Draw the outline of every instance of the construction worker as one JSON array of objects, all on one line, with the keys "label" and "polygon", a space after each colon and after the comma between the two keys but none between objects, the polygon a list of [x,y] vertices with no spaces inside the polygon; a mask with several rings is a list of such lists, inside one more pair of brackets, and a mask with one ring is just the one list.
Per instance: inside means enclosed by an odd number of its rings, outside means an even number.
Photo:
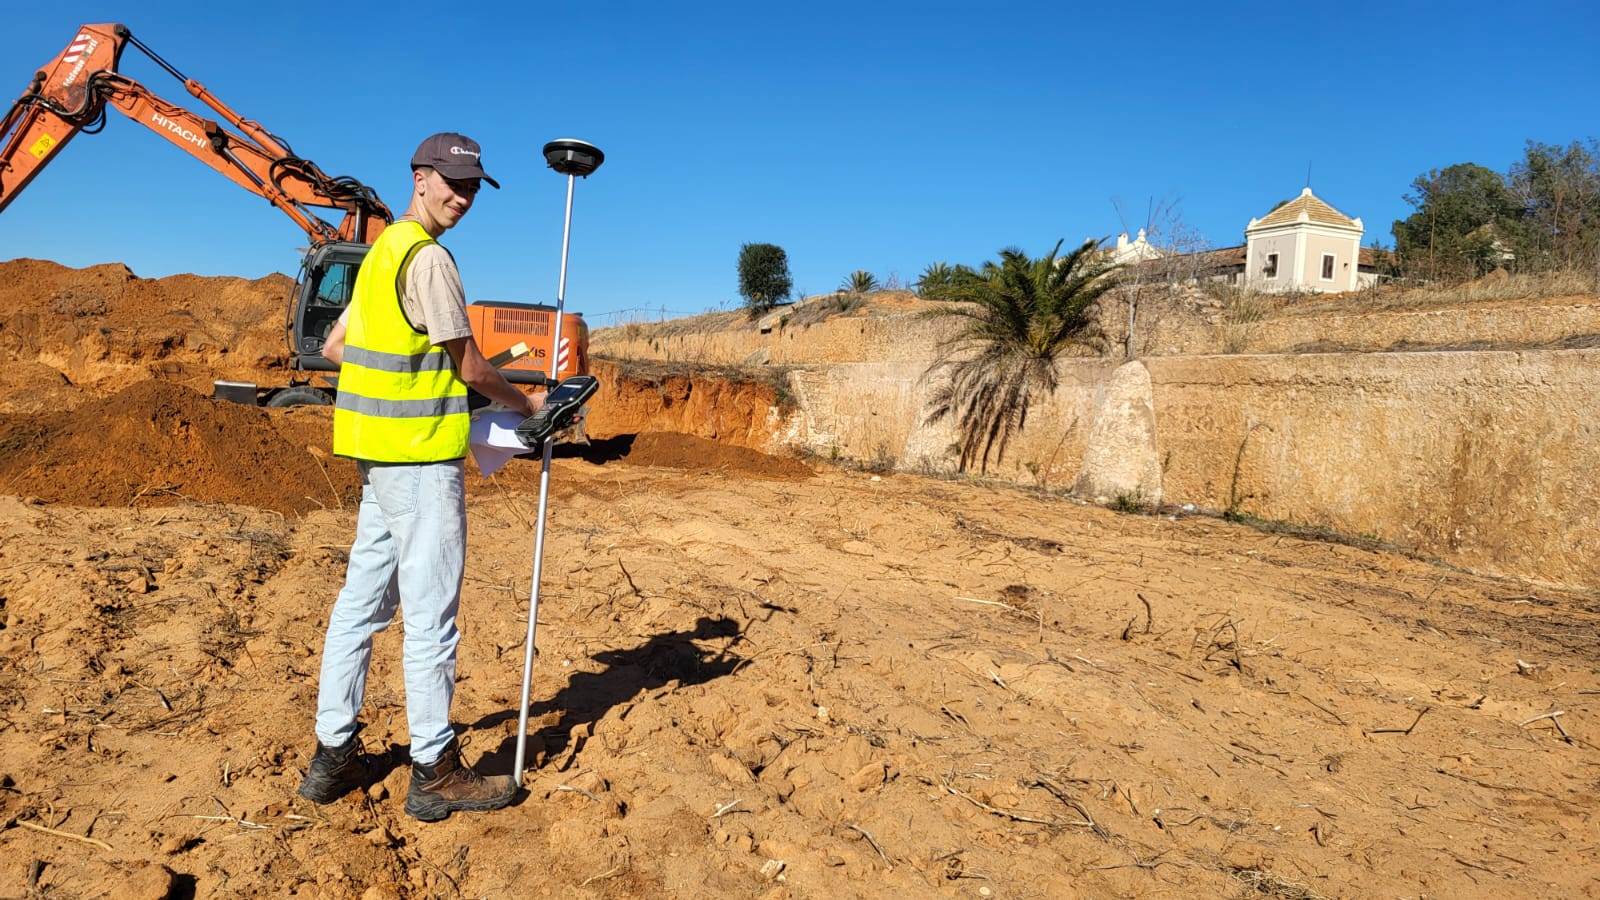
[{"label": "construction worker", "polygon": [[487,776],[463,763],[450,719],[459,635],[456,623],[465,565],[464,459],[469,449],[468,388],[527,417],[539,404],[510,383],[485,359],[471,334],[463,286],[452,257],[436,240],[459,222],[473,204],[481,183],[499,187],[483,170],[480,145],[461,134],[441,133],[424,139],[412,159],[413,191],[407,211],[381,234],[358,272],[350,309],[329,350],[342,363],[334,415],[333,452],[357,460],[362,480],[362,498],[345,581],[329,616],[322,661],[315,726],[317,748],[298,793],[316,803],[329,803],[371,779],[370,759],[361,752],[358,718],[375,634],[389,626],[398,606],[404,621],[403,662],[412,769],[405,811],[418,819],[434,822],[456,811],[499,809],[511,802],[517,788],[512,775]]}]

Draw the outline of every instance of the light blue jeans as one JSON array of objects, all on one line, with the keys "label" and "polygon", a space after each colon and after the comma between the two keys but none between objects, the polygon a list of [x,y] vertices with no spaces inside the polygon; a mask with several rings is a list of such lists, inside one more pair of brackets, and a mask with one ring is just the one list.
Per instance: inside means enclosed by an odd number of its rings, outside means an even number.
[{"label": "light blue jeans", "polygon": [[404,627],[403,666],[412,762],[430,766],[454,737],[450,722],[459,634],[456,623],[465,565],[466,519],[464,493],[464,460],[427,464],[386,464],[359,462],[363,490],[355,539],[350,551],[346,579],[329,616],[321,668],[315,734],[323,746],[342,746],[354,735],[366,683],[375,634],[387,628],[399,607]]}]

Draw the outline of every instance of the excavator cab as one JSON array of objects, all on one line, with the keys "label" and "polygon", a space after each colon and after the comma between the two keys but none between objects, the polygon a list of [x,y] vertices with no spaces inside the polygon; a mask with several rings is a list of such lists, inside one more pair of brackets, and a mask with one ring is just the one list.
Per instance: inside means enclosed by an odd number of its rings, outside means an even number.
[{"label": "excavator cab", "polygon": [[367,244],[348,242],[330,242],[314,247],[304,258],[296,285],[287,325],[290,356],[294,367],[302,371],[337,372],[337,367],[322,357],[321,350],[328,334],[351,300],[358,270],[369,249]]}]

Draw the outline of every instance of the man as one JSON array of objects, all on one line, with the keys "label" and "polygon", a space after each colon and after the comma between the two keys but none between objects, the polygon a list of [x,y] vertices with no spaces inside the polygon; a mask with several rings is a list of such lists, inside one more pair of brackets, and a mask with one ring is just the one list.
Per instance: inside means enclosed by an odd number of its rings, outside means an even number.
[{"label": "man", "polygon": [[330,614],[323,654],[315,728],[318,745],[298,794],[325,804],[368,782],[367,761],[360,752],[358,720],[375,634],[388,626],[399,606],[405,627],[403,658],[412,770],[405,812],[424,821],[437,821],[456,811],[497,809],[511,802],[517,787],[511,775],[485,776],[463,763],[450,720],[459,634],[456,624],[465,560],[464,458],[469,448],[468,388],[527,417],[538,405],[489,364],[472,337],[461,280],[451,255],[435,240],[459,222],[473,204],[481,182],[499,186],[483,169],[479,144],[459,134],[440,133],[423,140],[412,160],[413,192],[407,211],[380,235],[359,270],[348,314],[330,337],[327,356],[341,363],[333,442],[334,454],[355,458],[362,476],[362,499],[345,582]]}]

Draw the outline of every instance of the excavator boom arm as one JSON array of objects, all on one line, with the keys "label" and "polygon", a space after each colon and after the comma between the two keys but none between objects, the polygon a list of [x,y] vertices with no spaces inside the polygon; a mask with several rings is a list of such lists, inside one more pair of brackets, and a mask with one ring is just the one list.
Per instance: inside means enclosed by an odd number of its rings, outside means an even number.
[{"label": "excavator boom arm", "polygon": [[116,71],[126,40],[116,33],[115,26],[91,25],[82,27],[71,43],[45,68],[35,73],[27,89],[0,120],[0,210],[4,209],[74,137],[83,132],[96,133],[103,123],[103,105],[89,90],[90,75],[96,71]]},{"label": "excavator boom arm", "polygon": [[[351,177],[329,177],[311,161],[295,156],[288,144],[226,106],[199,83],[187,78],[138,41],[121,24],[85,25],[62,53],[37,75],[0,122],[0,211],[79,133],[99,131],[108,105],[156,133],[239,186],[268,200],[303,229],[313,244],[335,241],[371,242],[393,217],[373,190]],[[238,131],[162,98],[117,71],[122,51],[131,43],[185,85],[186,90]],[[315,209],[339,210],[343,215],[336,226],[316,215]]]}]

